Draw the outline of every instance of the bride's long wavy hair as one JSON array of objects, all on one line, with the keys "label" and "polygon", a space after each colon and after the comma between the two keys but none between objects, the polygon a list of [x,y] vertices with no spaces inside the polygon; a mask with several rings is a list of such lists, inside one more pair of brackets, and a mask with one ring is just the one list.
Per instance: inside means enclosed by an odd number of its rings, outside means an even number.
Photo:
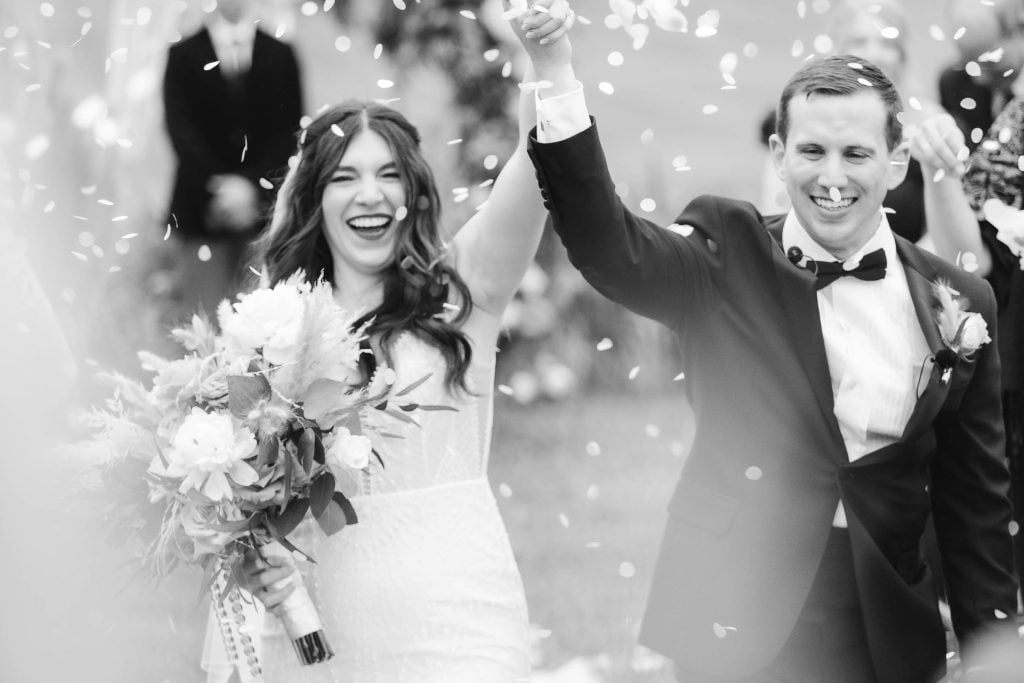
[{"label": "bride's long wavy hair", "polygon": [[297,156],[278,193],[270,226],[256,246],[257,259],[271,287],[302,268],[311,281],[320,276],[333,283],[334,264],[325,235],[321,202],[324,191],[354,137],[364,130],[374,131],[385,140],[393,156],[405,194],[407,215],[396,223],[395,255],[384,274],[383,301],[377,308],[366,313],[355,326],[372,319],[368,332],[378,336],[385,361],[391,364],[390,350],[399,333],[408,330],[439,349],[446,362],[446,382],[450,388],[466,389],[465,376],[473,353],[468,339],[458,326],[468,318],[473,303],[467,286],[452,265],[440,232],[440,201],[432,171],[421,154],[419,133],[401,113],[375,102],[348,100],[321,113],[300,135]]}]

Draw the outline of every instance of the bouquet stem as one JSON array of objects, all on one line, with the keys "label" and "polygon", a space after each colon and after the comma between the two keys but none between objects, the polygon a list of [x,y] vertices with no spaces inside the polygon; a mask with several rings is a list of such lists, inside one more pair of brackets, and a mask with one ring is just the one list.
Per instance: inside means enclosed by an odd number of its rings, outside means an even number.
[{"label": "bouquet stem", "polygon": [[[334,653],[325,634],[318,612],[304,585],[299,585],[282,603],[278,614],[292,643],[301,665],[310,665],[326,661],[333,657]],[[264,558],[273,556],[285,558],[290,563],[295,564],[291,554],[276,540],[260,546],[259,551]],[[300,576],[296,570],[295,577]]]}]

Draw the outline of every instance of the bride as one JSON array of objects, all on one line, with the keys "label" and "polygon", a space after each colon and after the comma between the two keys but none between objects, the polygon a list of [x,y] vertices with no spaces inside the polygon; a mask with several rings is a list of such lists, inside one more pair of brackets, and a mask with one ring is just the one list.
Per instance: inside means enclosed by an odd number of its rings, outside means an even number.
[{"label": "bride", "polygon": [[[272,225],[261,246],[262,264],[272,286],[301,268],[331,281],[338,304],[348,311],[366,310],[374,355],[380,366],[361,379],[374,391],[386,382],[402,388],[428,375],[402,402],[451,406],[455,411],[414,411],[418,425],[401,422],[379,411],[368,411],[363,427],[379,454],[359,476],[338,481],[358,512],[359,523],[327,539],[314,540],[311,552],[317,563],[299,574],[288,564],[254,558],[246,564],[244,582],[272,613],[301,581],[313,595],[336,656],[325,663],[300,668],[285,634],[264,633],[262,664],[267,680],[502,682],[529,679],[528,623],[521,579],[487,477],[496,343],[502,315],[537,247],[546,214],[525,149],[525,138],[534,118],[531,92],[521,96],[520,143],[494,184],[489,200],[459,231],[448,250],[441,237],[438,194],[431,171],[421,155],[418,133],[400,113],[378,103],[349,101],[324,112],[304,131],[296,163],[280,192]],[[539,2],[519,18],[532,35],[517,31],[534,65],[570,48],[563,36],[574,20],[565,2]],[[575,83],[554,83],[552,94],[570,90]]]}]

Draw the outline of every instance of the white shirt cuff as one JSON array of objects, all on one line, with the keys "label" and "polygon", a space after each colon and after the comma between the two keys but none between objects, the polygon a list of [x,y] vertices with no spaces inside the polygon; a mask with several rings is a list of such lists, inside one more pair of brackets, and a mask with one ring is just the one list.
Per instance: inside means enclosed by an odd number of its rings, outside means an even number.
[{"label": "white shirt cuff", "polygon": [[544,98],[540,97],[540,91],[535,91],[535,102],[537,114],[537,140],[542,143],[552,143],[561,141],[573,136],[589,128],[591,124],[585,101],[582,83],[571,91],[560,95]]}]

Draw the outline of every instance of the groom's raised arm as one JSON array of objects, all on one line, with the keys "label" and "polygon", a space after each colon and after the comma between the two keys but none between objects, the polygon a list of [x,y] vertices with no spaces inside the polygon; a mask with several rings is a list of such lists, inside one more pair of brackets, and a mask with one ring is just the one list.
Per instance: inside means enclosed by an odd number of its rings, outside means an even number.
[{"label": "groom's raised arm", "polygon": [[[684,323],[689,316],[715,299],[715,277],[725,253],[721,248],[723,237],[715,201],[703,199],[693,202],[679,219],[687,224],[665,228],[631,213],[617,197],[594,122],[588,114],[581,86],[574,79],[571,64],[538,66],[538,78],[557,85],[537,90],[538,124],[529,137],[529,155],[535,165],[544,202],[550,213],[553,226],[567,250],[571,262],[599,292],[634,311],[675,328]],[[566,93],[566,82],[576,83]]]}]

